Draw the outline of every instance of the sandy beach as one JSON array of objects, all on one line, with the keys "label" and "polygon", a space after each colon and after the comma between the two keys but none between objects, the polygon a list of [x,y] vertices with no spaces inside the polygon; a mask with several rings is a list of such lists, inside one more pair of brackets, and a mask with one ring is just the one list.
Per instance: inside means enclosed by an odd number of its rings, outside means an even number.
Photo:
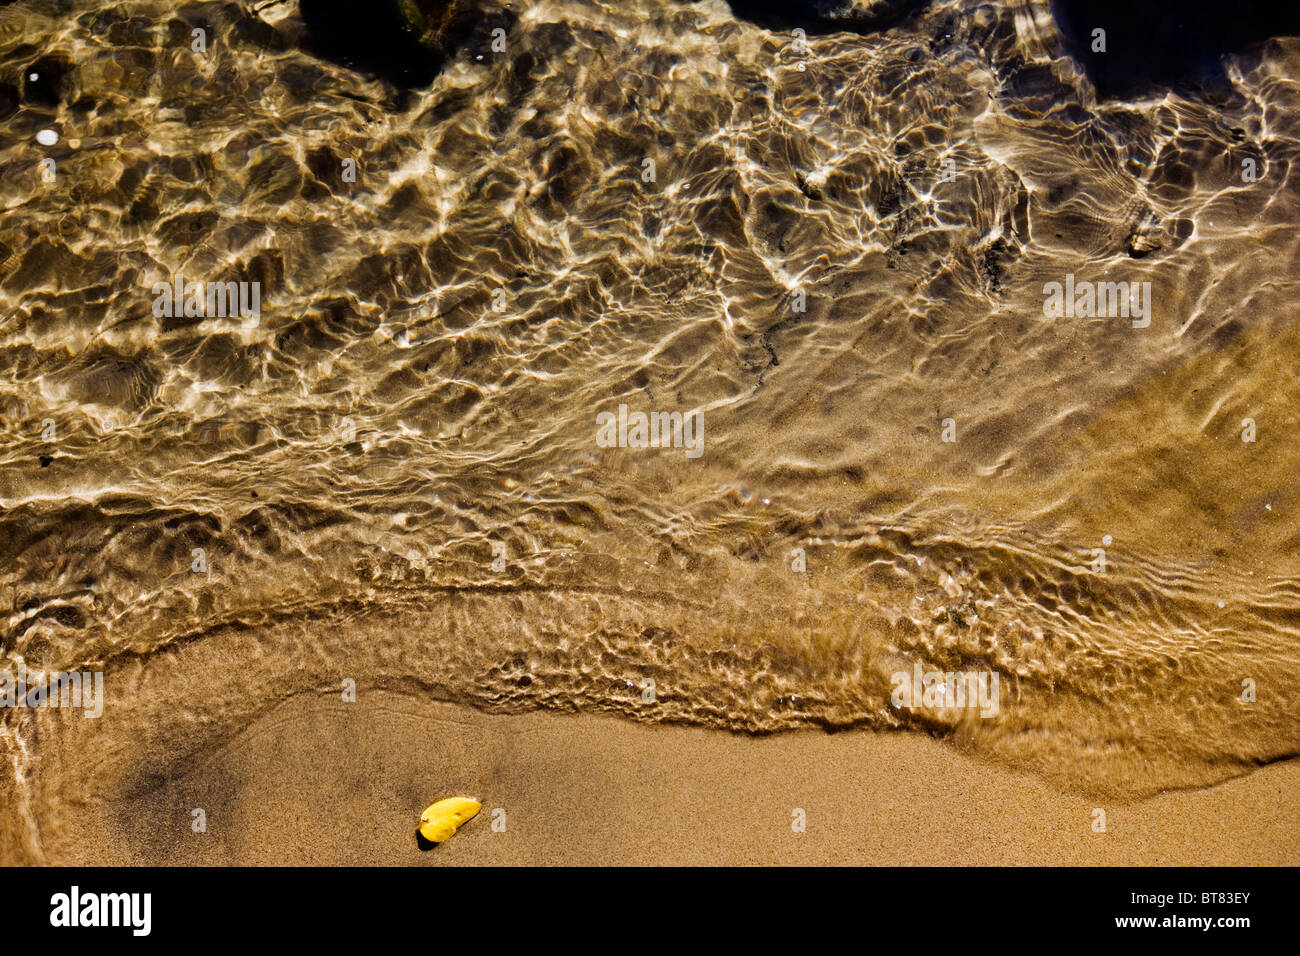
[{"label": "sandy beach", "polygon": [[[256,864],[435,865],[601,864],[936,865],[1296,865],[1300,811],[1291,798],[1300,782],[1300,763],[1291,760],[1208,789],[1173,792],[1135,803],[1106,805],[1106,833],[1092,831],[1094,801],[964,754],[944,743],[913,734],[799,732],[755,738],[690,727],[645,725],[609,717],[544,713],[497,715],[377,691],[352,704],[310,696],[294,697],[164,786],[119,804],[75,807],[46,841],[52,863],[200,865]],[[420,848],[414,828],[424,805],[454,793],[480,798],[484,810],[445,845]],[[192,809],[205,809],[207,833],[191,832]],[[806,832],[792,830],[795,809],[806,814]]]},{"label": "sandy beach", "polygon": [[[341,0],[0,2],[0,863],[117,864],[1295,865],[1300,862],[1300,500],[1294,437],[1300,433],[1300,178],[1300,17],[1188,5],[1179,15],[1069,0],[380,0],[362,9]],[[441,848],[420,847],[415,828],[424,807],[452,795],[481,799],[482,812]]]}]

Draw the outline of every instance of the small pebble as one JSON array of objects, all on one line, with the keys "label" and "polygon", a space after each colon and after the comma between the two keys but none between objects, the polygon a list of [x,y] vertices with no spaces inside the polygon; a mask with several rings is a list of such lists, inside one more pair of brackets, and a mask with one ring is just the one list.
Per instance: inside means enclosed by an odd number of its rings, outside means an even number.
[{"label": "small pebble", "polygon": [[37,142],[44,146],[53,146],[57,144],[59,137],[55,131],[48,129],[44,129],[39,131],[36,135]]}]

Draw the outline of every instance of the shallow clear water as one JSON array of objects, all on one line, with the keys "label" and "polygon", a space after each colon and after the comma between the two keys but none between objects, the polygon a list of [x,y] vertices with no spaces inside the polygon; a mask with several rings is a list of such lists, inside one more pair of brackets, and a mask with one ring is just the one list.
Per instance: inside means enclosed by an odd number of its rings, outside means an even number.
[{"label": "shallow clear water", "polygon": [[[0,8],[0,80],[25,93],[0,125],[0,604],[6,669],[106,671],[104,717],[15,707],[0,712],[16,813],[5,851],[35,853],[69,800],[110,801],[149,786],[289,695],[381,686],[492,709],[576,709],[758,732],[795,727],[926,730],[1069,786],[1127,796],[1214,782],[1295,753],[1300,731],[1300,531],[1293,437],[1298,426],[1296,216],[1300,41],[1280,39],[1230,62],[1228,96],[1160,95],[1101,103],[1067,56],[1045,3],[939,3],[887,33],[812,35],[800,54],[789,37],[734,18],[723,3],[548,1],[524,6],[501,51],[469,45],[428,88],[405,93],[303,51],[294,6],[230,4],[20,2]],[[999,712],[895,703],[893,675],[913,668],[998,675]],[[602,447],[597,415],[629,411],[699,414],[703,449]],[[1044,315],[1045,285],[1150,282],[1149,326],[1122,316]],[[255,320],[159,314],[155,283],[259,282]],[[23,79],[41,58],[63,80],[45,105]],[[207,29],[206,53],[191,50],[193,27]]]}]

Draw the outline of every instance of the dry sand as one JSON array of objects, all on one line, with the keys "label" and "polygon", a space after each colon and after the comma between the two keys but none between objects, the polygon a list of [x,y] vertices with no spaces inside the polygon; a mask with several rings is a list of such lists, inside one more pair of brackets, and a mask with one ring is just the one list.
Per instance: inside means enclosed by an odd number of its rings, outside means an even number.
[{"label": "dry sand", "polygon": [[[1209,789],[1164,794],[1140,803],[1108,805],[1106,833],[1092,831],[1094,800],[1062,792],[1030,776],[979,761],[941,742],[910,734],[800,732],[757,739],[690,727],[645,725],[601,716],[536,713],[496,715],[392,693],[369,692],[356,704],[303,696],[291,699],[170,783],[121,805],[82,807],[74,812],[75,832],[107,835],[105,841],[77,839],[65,863],[228,864],[979,864],[1297,864],[1300,811],[1293,798],[1300,783],[1300,761],[1277,764]],[[421,809],[435,799],[458,794],[479,797],[485,809],[446,845],[421,850],[414,829]],[[207,833],[191,832],[191,809],[206,810]],[[806,812],[806,833],[791,829],[796,807]],[[496,808],[504,810],[505,830],[491,826]]]}]

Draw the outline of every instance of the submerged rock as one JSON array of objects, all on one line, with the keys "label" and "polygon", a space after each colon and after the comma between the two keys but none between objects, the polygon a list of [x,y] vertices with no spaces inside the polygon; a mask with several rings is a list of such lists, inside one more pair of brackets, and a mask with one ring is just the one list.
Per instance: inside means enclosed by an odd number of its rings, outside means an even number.
[{"label": "submerged rock", "polygon": [[1102,98],[1126,97],[1169,88],[1228,88],[1223,56],[1243,52],[1272,37],[1300,35],[1300,6],[1264,0],[1240,0],[1227,8],[1217,0],[1184,0],[1172,5],[1162,0],[1051,0],[1050,6],[1070,55],[1083,65]]},{"label": "submerged rock", "polygon": [[405,88],[425,87],[439,74],[447,59],[463,49],[480,47],[487,53],[496,29],[509,32],[516,20],[518,4],[512,0],[376,0],[361,10],[350,0],[300,0],[300,12],[307,31],[305,45],[311,52],[361,72],[377,75]]},{"label": "submerged rock", "polygon": [[[532,0],[379,0],[367,6],[362,17],[351,0],[300,0],[300,11],[307,30],[306,47],[313,53],[359,71],[381,76],[406,89],[429,85],[451,56],[470,50],[485,57],[492,53],[493,40],[509,33]],[[727,0],[734,16],[770,30],[786,31],[800,27],[810,34],[843,31],[866,32],[891,28],[930,4],[931,0]]]},{"label": "submerged rock", "polygon": [[862,31],[885,29],[902,21],[912,14],[930,5],[931,0],[727,0],[729,6],[735,16],[749,21],[766,29],[779,30],[802,28],[807,32]]},{"label": "submerged rock", "polygon": [[499,29],[509,31],[518,17],[515,8],[519,5],[509,0],[389,0],[398,7],[407,28],[417,35],[421,44],[445,57],[464,47],[490,47],[493,31]]}]

